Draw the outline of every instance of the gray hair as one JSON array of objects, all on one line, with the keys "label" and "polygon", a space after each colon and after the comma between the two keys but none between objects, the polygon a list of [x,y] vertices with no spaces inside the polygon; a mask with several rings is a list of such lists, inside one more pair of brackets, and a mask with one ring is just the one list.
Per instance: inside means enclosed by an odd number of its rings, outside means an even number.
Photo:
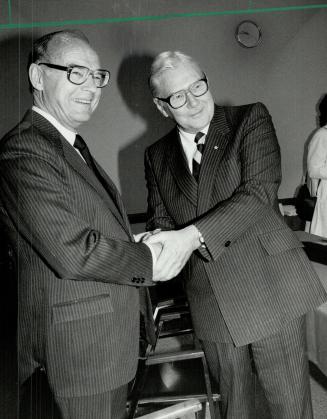
[{"label": "gray hair", "polygon": [[149,84],[150,90],[153,96],[156,96],[156,92],[159,85],[159,80],[163,72],[168,70],[177,68],[181,64],[189,64],[195,67],[201,72],[203,72],[198,63],[191,57],[179,51],[166,51],[157,55],[154,60],[151,66],[149,78]]}]

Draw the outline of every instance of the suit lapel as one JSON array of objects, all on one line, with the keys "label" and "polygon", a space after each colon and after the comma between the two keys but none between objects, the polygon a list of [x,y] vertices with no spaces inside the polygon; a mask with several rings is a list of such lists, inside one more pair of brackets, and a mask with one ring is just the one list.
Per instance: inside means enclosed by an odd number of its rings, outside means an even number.
[{"label": "suit lapel", "polygon": [[205,147],[201,163],[201,169],[199,179],[198,208],[198,213],[203,213],[210,207],[211,193],[216,177],[217,169],[223,156],[230,137],[229,127],[227,123],[224,111],[222,107],[215,106],[215,112],[209,128],[205,144]]},{"label": "suit lapel", "polygon": [[[119,210],[120,210],[121,205],[118,204],[117,199],[118,192],[114,186],[111,180],[109,182],[109,177],[105,175],[103,170],[99,170],[101,174],[108,184],[111,194],[109,195],[92,171],[85,163],[75,150],[68,142],[63,139],[63,150],[66,160],[72,167],[76,171],[94,188],[103,199],[106,203],[117,220],[122,226],[125,230],[129,232],[126,224],[123,220],[123,216]],[[100,166],[97,163],[98,170]]]},{"label": "suit lapel", "polygon": [[171,134],[169,139],[170,143],[167,149],[167,160],[176,183],[180,189],[183,194],[188,198],[191,203],[195,206],[197,205],[197,190],[198,186],[196,181],[190,172],[178,132],[176,127]]},{"label": "suit lapel", "polygon": [[109,188],[112,192],[112,196],[105,190],[92,171],[85,163],[74,148],[70,145],[68,141],[64,139],[57,129],[48,121],[36,112],[31,111],[26,117],[30,119],[32,124],[41,131],[46,138],[53,143],[58,150],[64,157],[71,167],[83,177],[87,183],[93,187],[104,200],[117,220],[128,234],[131,234],[130,230],[128,220],[120,198],[119,193],[113,183],[97,163],[97,166],[99,170],[108,184]]},{"label": "suit lapel", "polygon": [[116,205],[115,208],[119,210],[120,216],[122,217],[123,221],[123,226],[130,234],[132,237],[132,232],[130,226],[130,225],[123,201],[122,201],[120,193],[114,183],[109,176],[99,164],[98,164],[95,159],[94,161],[98,170],[101,175],[105,180],[110,188],[113,200]]}]

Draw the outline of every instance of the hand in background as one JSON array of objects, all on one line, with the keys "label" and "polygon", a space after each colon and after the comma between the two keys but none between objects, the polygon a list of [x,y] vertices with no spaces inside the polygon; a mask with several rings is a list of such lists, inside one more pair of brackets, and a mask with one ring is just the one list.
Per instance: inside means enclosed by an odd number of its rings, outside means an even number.
[{"label": "hand in background", "polygon": [[153,281],[164,281],[169,280],[177,276],[178,274],[185,265],[193,251],[200,247],[199,237],[199,233],[196,227],[192,225],[177,231],[165,231],[156,233],[148,237],[143,241],[148,244],[159,244],[163,247],[154,266],[153,277]]}]

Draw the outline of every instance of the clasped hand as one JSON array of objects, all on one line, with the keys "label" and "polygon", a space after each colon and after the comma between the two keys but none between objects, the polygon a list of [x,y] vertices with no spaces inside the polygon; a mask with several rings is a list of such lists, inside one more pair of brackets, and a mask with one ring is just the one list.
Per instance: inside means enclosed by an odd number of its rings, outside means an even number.
[{"label": "clasped hand", "polygon": [[200,245],[199,240],[199,234],[197,228],[192,225],[183,229],[175,231],[162,231],[158,229],[151,232],[143,233],[135,236],[136,241],[141,241],[144,243],[149,244],[154,251],[157,259],[153,269],[153,281],[167,281],[177,276],[190,257],[193,251],[197,249]]}]

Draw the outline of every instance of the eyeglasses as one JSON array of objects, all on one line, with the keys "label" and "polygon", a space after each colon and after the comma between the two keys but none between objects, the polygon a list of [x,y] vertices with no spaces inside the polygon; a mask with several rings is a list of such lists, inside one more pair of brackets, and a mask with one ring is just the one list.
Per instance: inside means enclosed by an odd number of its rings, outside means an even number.
[{"label": "eyeglasses", "polygon": [[178,91],[166,98],[162,98],[156,97],[158,99],[169,104],[173,109],[177,109],[185,105],[187,101],[187,94],[190,93],[195,97],[199,97],[205,94],[208,90],[208,82],[206,77],[203,78],[191,84],[188,89]]},{"label": "eyeglasses", "polygon": [[38,65],[44,65],[51,68],[68,72],[67,73],[67,77],[70,82],[77,85],[80,85],[84,83],[90,75],[91,75],[95,83],[96,87],[101,88],[105,87],[108,83],[110,78],[110,73],[108,70],[98,69],[93,71],[86,67],[77,65],[71,66],[64,66],[48,63],[38,63]]}]

